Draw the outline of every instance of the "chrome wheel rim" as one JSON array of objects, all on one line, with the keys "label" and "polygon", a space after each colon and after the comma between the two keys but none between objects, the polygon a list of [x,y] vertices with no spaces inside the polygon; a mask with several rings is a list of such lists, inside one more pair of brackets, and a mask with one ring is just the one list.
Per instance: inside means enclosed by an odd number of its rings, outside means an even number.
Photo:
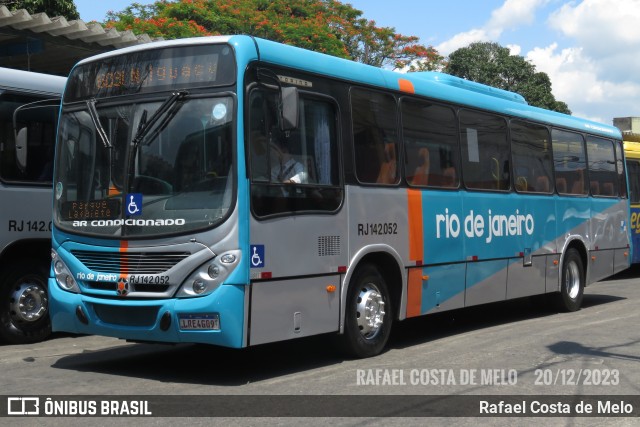
[{"label": "chrome wheel rim", "polygon": [[579,268],[575,262],[570,262],[567,266],[566,274],[565,279],[565,287],[567,294],[572,300],[576,299],[579,293],[580,287],[580,279]]},{"label": "chrome wheel rim", "polygon": [[368,339],[374,338],[380,331],[384,323],[385,307],[384,299],[377,286],[371,282],[362,286],[356,299],[356,319],[359,330],[363,338]]},{"label": "chrome wheel rim", "polygon": [[46,315],[48,304],[46,289],[40,284],[35,282],[29,282],[25,281],[17,286],[11,296],[10,303],[10,311],[13,318],[22,322],[36,322]]}]

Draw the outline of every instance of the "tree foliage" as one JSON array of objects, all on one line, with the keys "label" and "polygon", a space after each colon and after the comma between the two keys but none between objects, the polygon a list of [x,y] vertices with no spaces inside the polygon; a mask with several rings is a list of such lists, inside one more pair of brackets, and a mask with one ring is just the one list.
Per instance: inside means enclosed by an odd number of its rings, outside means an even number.
[{"label": "tree foliage", "polygon": [[521,94],[529,104],[543,108],[568,114],[572,114],[566,103],[556,100],[552,93],[552,87],[551,82],[547,74],[543,72],[536,72],[536,67],[520,55],[511,55],[509,49],[501,46],[497,43],[485,42],[477,42],[455,51],[449,56],[447,66],[443,69],[446,73],[474,81]]},{"label": "tree foliage", "polygon": [[32,14],[45,12],[49,17],[62,16],[68,19],[79,19],[79,14],[73,0],[0,0],[0,5],[5,5],[8,9],[13,11],[23,9]]},{"label": "tree foliage", "polygon": [[398,35],[393,27],[378,27],[375,23],[362,17],[362,12],[337,0],[227,0],[223,2],[214,0],[158,0],[149,6],[135,3],[119,12],[109,12],[105,26],[168,39],[197,36],[228,34],[247,34],[377,66],[384,66],[396,69],[405,68],[412,70],[435,69],[439,67],[443,59],[434,48],[421,45],[417,37]]}]

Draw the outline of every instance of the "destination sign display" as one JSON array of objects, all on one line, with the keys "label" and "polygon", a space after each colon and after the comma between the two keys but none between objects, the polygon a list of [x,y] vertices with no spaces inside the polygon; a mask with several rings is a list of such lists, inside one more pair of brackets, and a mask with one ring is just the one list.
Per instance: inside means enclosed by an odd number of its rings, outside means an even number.
[{"label": "destination sign display", "polygon": [[98,98],[175,89],[185,89],[193,87],[229,85],[235,83],[235,62],[232,50],[228,45],[200,45],[152,49],[110,57],[78,66],[71,73],[65,95],[65,103],[91,98]]},{"label": "destination sign display", "polygon": [[100,200],[80,201],[71,201],[63,202],[61,208],[61,215],[63,220],[75,220],[73,221],[81,220],[114,219],[119,217],[121,210],[120,208],[121,204],[119,199],[104,199]]}]

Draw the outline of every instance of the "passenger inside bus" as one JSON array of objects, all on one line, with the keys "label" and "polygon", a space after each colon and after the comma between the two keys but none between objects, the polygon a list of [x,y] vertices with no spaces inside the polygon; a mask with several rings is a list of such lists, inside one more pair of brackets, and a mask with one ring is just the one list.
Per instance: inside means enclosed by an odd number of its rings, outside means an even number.
[{"label": "passenger inside bus", "polygon": [[456,172],[456,171],[455,167],[451,166],[446,168],[445,168],[443,172],[443,181],[442,186],[445,187],[457,187]]},{"label": "passenger inside bus", "polygon": [[397,165],[395,148],[395,144],[391,142],[387,142],[384,146],[384,160],[381,164],[377,180],[376,181],[377,183],[388,184],[395,184],[397,181]]},{"label": "passenger inside bus", "polygon": [[584,194],[586,193],[585,189],[584,170],[585,169],[577,169],[574,174],[576,178],[573,183],[572,186],[571,194]]},{"label": "passenger inside bus", "polygon": [[422,163],[415,169],[413,177],[411,184],[415,185],[428,185],[429,178],[430,160],[430,156],[428,148],[424,147],[418,150],[418,157]]}]

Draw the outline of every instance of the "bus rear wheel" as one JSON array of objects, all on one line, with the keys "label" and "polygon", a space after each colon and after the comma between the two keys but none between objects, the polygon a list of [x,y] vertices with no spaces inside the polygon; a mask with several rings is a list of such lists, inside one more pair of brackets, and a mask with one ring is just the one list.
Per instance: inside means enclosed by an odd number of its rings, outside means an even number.
[{"label": "bus rear wheel", "polygon": [[576,249],[570,248],[565,255],[563,263],[560,287],[560,292],[553,295],[556,308],[561,311],[573,312],[579,310],[581,306],[584,293],[585,279],[585,272],[582,259]]},{"label": "bus rear wheel", "polygon": [[20,344],[37,342],[46,339],[51,333],[51,327],[49,315],[46,269],[35,261],[31,262],[17,262],[0,280],[0,339],[12,344]]},{"label": "bus rear wheel", "polygon": [[372,357],[382,352],[389,338],[390,334],[393,316],[393,310],[387,286],[383,277],[373,265],[368,264],[359,268],[355,273],[348,290],[345,320],[344,333],[341,337],[342,346],[348,356],[360,358]]}]

